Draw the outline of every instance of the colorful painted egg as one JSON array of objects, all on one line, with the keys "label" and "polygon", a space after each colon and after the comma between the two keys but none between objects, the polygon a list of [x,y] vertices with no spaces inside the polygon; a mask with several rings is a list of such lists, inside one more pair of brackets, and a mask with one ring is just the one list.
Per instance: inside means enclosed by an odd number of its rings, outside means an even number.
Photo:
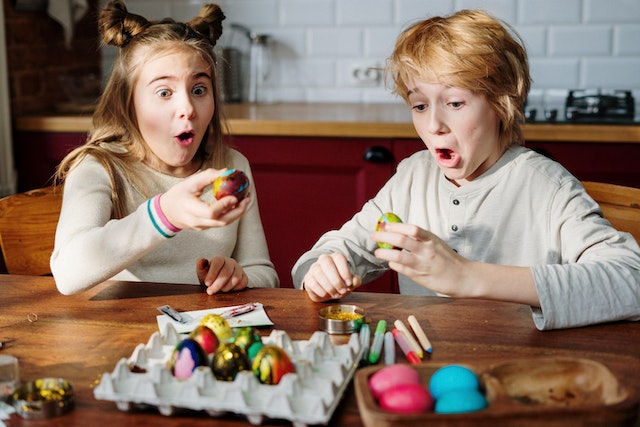
[{"label": "colorful painted egg", "polygon": [[189,334],[189,338],[191,338],[198,342],[207,355],[213,354],[217,348],[219,344],[219,340],[215,333],[208,327],[204,325],[199,325]]},{"label": "colorful painted egg", "polygon": [[[402,221],[395,213],[387,212],[382,215],[379,219],[376,225],[376,231],[383,231],[385,224],[390,223],[402,223]],[[385,249],[395,249],[394,246],[387,243],[382,242],[378,242],[378,247]]]},{"label": "colorful painted egg", "polygon": [[[250,348],[254,343],[261,342],[261,337],[253,327],[245,327],[237,328],[234,330],[234,334],[230,341],[235,343],[241,346],[248,353]],[[253,357],[249,356],[250,360]]]},{"label": "colorful painted egg", "polygon": [[215,199],[220,199],[226,196],[233,195],[240,201],[244,199],[248,193],[249,187],[249,180],[244,172],[233,169],[228,169],[219,175],[213,182],[213,191]]},{"label": "colorful painted egg", "polygon": [[287,353],[281,347],[271,344],[267,344],[260,349],[253,360],[252,366],[252,370],[261,383],[272,385],[278,384],[285,374],[295,372],[295,367]]},{"label": "colorful painted egg", "polygon": [[228,342],[229,343],[221,343],[213,355],[211,366],[214,375],[218,380],[229,381],[233,381],[238,373],[239,372],[245,370],[250,370],[250,364],[243,348],[236,344]]},{"label": "colorful painted egg", "polygon": [[206,326],[214,332],[220,342],[224,342],[228,340],[233,336],[233,332],[229,324],[225,318],[220,315],[216,314],[206,314],[199,324]]},{"label": "colorful painted egg", "polygon": [[458,365],[447,365],[435,371],[432,375],[429,382],[429,390],[433,398],[437,400],[446,393],[455,390],[479,390],[479,381],[475,373],[468,368]]},{"label": "colorful painted egg", "polygon": [[420,375],[417,370],[406,364],[395,364],[391,365],[388,365],[375,372],[369,379],[368,384],[373,396],[378,399],[387,390],[395,386],[403,384],[421,384]]},{"label": "colorful painted egg", "polygon": [[170,369],[173,375],[177,378],[185,379],[190,377],[195,369],[199,366],[206,366],[208,362],[207,356],[198,342],[190,338],[185,338],[177,344],[172,353],[170,360]]}]

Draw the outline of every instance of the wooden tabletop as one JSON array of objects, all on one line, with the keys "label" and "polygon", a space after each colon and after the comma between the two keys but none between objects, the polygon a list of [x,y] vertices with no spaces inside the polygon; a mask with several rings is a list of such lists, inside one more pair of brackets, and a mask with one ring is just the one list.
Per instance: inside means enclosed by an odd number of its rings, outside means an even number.
[{"label": "wooden tabletop", "polygon": [[[153,409],[129,413],[118,410],[113,402],[96,400],[92,391],[103,373],[112,371],[121,358],[128,358],[138,344],[145,343],[157,329],[157,306],[169,304],[178,311],[207,309],[259,301],[276,326],[259,330],[264,337],[274,329],[284,330],[294,340],[307,340],[318,328],[317,311],[328,304],[310,302],[302,291],[291,289],[254,289],[241,292],[208,296],[195,286],[123,282],[107,282],[79,295],[65,296],[59,294],[51,277],[0,275],[0,341],[9,342],[0,353],[14,355],[19,359],[21,380],[28,381],[43,377],[62,377],[72,382],[76,391],[76,407],[68,414],[45,421],[26,421],[13,414],[8,426],[89,426],[93,425],[142,426],[212,426],[212,418],[202,412],[188,412],[165,417]],[[569,356],[593,359],[604,364],[634,393],[640,393],[640,322],[626,322],[555,331],[541,332],[535,329],[529,307],[513,304],[471,300],[355,292],[344,299],[344,303],[355,304],[365,309],[372,322],[384,319],[391,323],[396,319],[405,320],[411,314],[415,315],[433,344],[433,353],[429,362],[446,364],[461,363],[477,366],[514,359],[548,356]],[[335,412],[330,424],[342,426],[363,426],[352,385]],[[215,419],[215,426],[251,425],[243,416],[224,415]],[[333,344],[346,344],[348,335],[331,335]],[[284,420],[265,420],[264,425],[292,425]],[[404,356],[398,352],[397,361],[404,362]]]},{"label": "wooden tabletop", "polygon": [[[410,109],[403,103],[392,104],[384,103],[285,103],[263,104],[239,103],[225,105],[224,109],[230,133],[234,135],[360,138],[405,138],[414,139],[418,137],[412,123]],[[640,125],[556,124],[536,124],[524,124],[524,134],[527,141],[575,142],[586,143],[640,143]],[[91,113],[75,114],[53,112],[19,117],[16,120],[16,130],[21,131],[48,132],[77,132],[86,133],[91,125]]]}]

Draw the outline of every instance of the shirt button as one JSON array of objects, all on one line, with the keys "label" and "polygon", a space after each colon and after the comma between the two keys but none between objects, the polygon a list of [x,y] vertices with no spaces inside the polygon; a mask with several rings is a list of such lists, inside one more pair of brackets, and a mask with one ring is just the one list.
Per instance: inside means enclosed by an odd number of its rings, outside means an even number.
[{"label": "shirt button", "polygon": [[458,231],[458,226],[456,225],[452,225],[451,228],[454,232]]},{"label": "shirt button", "polygon": [[457,205],[461,204],[460,203],[458,199],[454,199],[452,202],[453,204],[457,206]]}]

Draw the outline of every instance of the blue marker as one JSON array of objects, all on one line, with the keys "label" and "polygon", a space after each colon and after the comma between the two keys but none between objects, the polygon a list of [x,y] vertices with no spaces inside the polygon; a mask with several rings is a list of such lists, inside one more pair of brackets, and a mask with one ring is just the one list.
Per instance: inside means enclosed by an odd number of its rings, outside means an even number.
[{"label": "blue marker", "polygon": [[374,334],[374,338],[373,342],[369,356],[369,363],[374,364],[378,363],[381,353],[384,340],[384,336],[386,331],[387,326],[387,322],[384,320],[380,320],[377,324],[376,329]]}]

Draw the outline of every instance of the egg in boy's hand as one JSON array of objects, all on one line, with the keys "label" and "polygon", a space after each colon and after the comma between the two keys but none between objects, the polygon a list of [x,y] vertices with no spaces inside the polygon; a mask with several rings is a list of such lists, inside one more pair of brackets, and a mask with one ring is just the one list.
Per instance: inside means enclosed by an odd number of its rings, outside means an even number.
[{"label": "egg in boy's hand", "polygon": [[235,196],[238,200],[238,202],[242,201],[248,194],[250,183],[248,178],[244,172],[234,169],[228,169],[220,174],[214,181],[212,187],[214,196],[217,200],[230,195]]},{"label": "egg in boy's hand", "polygon": [[[388,223],[402,223],[402,221],[396,214],[389,212],[382,214],[378,221],[376,225],[376,231],[384,231],[384,226]],[[378,242],[378,247],[385,249],[398,249],[393,246],[387,243],[382,242]]]}]

